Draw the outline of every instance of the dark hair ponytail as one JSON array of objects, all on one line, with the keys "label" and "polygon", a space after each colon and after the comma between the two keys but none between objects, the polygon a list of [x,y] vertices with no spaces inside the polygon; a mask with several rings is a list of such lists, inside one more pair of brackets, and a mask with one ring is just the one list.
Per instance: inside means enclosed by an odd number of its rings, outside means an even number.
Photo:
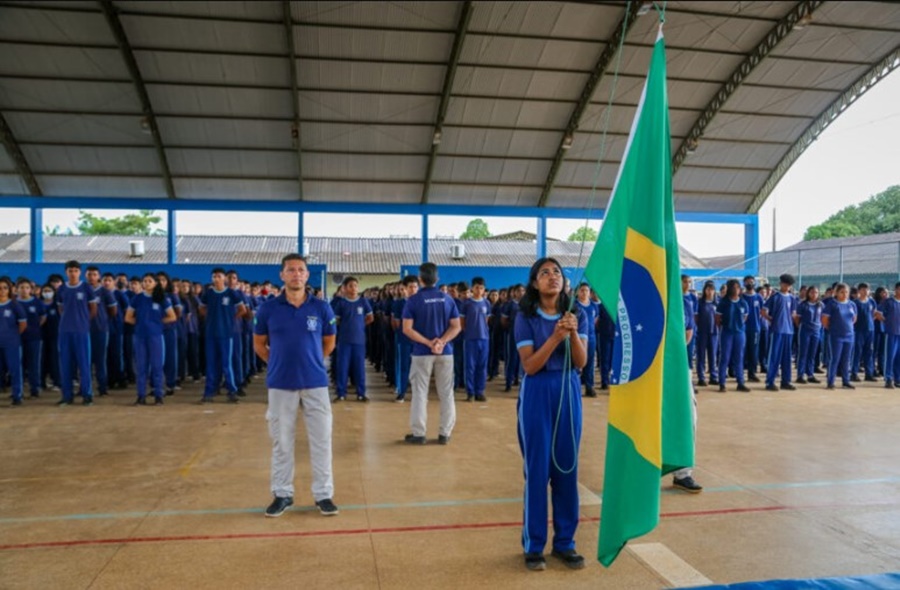
[{"label": "dark hair ponytail", "polygon": [[143,274],[143,278],[150,277],[155,281],[155,285],[151,294],[152,300],[157,303],[161,304],[165,302],[166,298],[166,291],[162,286],[159,280],[158,275],[151,272]]},{"label": "dark hair ponytail", "polygon": [[555,258],[550,257],[546,257],[538,260],[533,264],[529,272],[529,278],[526,287],[526,291],[519,303],[519,308],[522,313],[530,318],[536,315],[540,305],[540,294],[534,284],[537,280],[537,275],[541,267],[548,262],[556,265],[559,269],[562,276],[563,284],[560,292],[557,298],[557,303],[556,308],[558,313],[563,314],[570,310],[570,297],[565,291],[565,277],[563,269],[561,265]]}]

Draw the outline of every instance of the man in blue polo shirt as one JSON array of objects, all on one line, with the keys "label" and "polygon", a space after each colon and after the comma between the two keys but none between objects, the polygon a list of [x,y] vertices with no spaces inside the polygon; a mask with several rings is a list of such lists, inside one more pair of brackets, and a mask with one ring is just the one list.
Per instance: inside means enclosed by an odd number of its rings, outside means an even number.
[{"label": "man in blue polo shirt", "polygon": [[334,490],[332,470],[332,413],[328,390],[328,378],[325,367],[325,359],[335,347],[335,315],[327,303],[308,294],[305,288],[309,273],[305,258],[297,254],[289,254],[282,259],[281,279],[286,287],[281,295],[264,303],[256,313],[254,332],[254,351],[268,366],[266,381],[268,389],[268,407],[266,416],[272,441],[271,490],[275,498],[264,514],[268,517],[278,517],[293,503],[294,453],[298,407],[302,407],[309,445],[312,476],[312,494],[319,511],[326,516],[338,515],[338,509],[332,501]]},{"label": "man in blue polo shirt", "polygon": [[780,292],[772,294],[766,302],[762,312],[764,318],[770,322],[770,335],[769,358],[767,365],[766,390],[771,391],[778,391],[779,387],[775,385],[775,380],[781,372],[781,389],[792,391],[796,389],[792,382],[792,344],[794,329],[794,316],[797,310],[797,300],[790,291],[795,281],[794,277],[789,274],[784,274],[779,277],[780,285]]},{"label": "man in blue polo shirt", "polygon": [[455,422],[455,406],[453,382],[453,348],[452,341],[460,332],[459,313],[455,302],[451,297],[435,288],[438,279],[437,266],[432,263],[423,263],[419,268],[419,281],[423,288],[408,300],[403,312],[403,332],[413,343],[410,377],[412,396],[410,423],[412,432],[404,438],[408,444],[426,444],[427,400],[430,381],[433,371],[440,401],[440,425],[438,443],[448,445]]},{"label": "man in blue polo shirt", "polygon": [[59,286],[57,293],[60,317],[58,341],[62,398],[56,405],[63,406],[71,404],[74,398],[73,384],[74,374],[77,366],[80,382],[80,393],[86,406],[92,405],[93,401],[91,374],[90,337],[91,320],[96,316],[98,301],[90,287],[80,280],[81,268],[79,261],[71,260],[65,264],[65,272],[68,280]]}]

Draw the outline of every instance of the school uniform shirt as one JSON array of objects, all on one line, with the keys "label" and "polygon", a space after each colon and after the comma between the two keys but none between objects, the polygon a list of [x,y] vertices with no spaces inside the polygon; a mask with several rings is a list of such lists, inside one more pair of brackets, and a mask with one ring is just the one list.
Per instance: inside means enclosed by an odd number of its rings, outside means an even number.
[{"label": "school uniform shirt", "polygon": [[115,317],[110,318],[109,329],[111,333],[120,334],[124,332],[124,315],[130,303],[129,299],[123,291],[115,290],[110,292],[117,303],[117,313]]},{"label": "school uniform shirt", "polygon": [[26,331],[21,336],[22,341],[34,341],[41,340],[42,336],[41,320],[47,316],[46,308],[43,303],[36,298],[33,297],[26,300],[18,300],[18,302],[26,313],[27,325]]},{"label": "school uniform shirt", "polygon": [[842,303],[835,299],[831,299],[829,306],[823,311],[823,317],[829,317],[829,332],[831,337],[837,339],[852,338],[854,334],[854,320],[857,316],[857,308],[854,302],[849,300]]},{"label": "school uniform shirt", "polygon": [[717,313],[718,303],[715,299],[712,301],[707,301],[704,299],[698,302],[696,321],[697,326],[696,333],[715,334],[717,330],[715,319]]},{"label": "school uniform shirt", "polygon": [[329,382],[325,367],[322,348],[322,337],[336,334],[335,315],[330,305],[324,301],[308,294],[302,306],[296,307],[287,301],[284,293],[267,301],[260,307],[254,320],[254,334],[269,337],[269,356],[266,383],[269,389],[297,390],[327,387]]},{"label": "school uniform shirt", "polygon": [[891,297],[884,300],[879,308],[884,318],[884,323],[885,332],[889,335],[896,336],[900,336],[900,300]]},{"label": "school uniform shirt", "polygon": [[20,303],[9,299],[8,301],[0,305],[0,347],[21,346],[21,337],[19,331],[19,326],[27,323],[26,313]]},{"label": "school uniform shirt", "polygon": [[[412,297],[408,299],[403,311],[403,320],[412,319],[414,329],[428,341],[441,337],[448,328],[451,320],[459,317],[459,311],[453,299],[435,287],[425,287]],[[427,356],[432,354],[430,348],[418,342],[413,342],[412,356]],[[449,341],[444,347],[441,355],[453,355],[453,344]]]},{"label": "school uniform shirt", "polygon": [[743,293],[741,297],[747,305],[749,313],[746,324],[746,332],[756,333],[762,330],[762,325],[761,310],[764,304],[762,296],[755,292],[752,294]]},{"label": "school uniform shirt", "polygon": [[864,301],[857,299],[855,303],[857,310],[858,319],[854,329],[858,333],[865,334],[874,332],[874,311],[878,308],[873,298],[869,297]]},{"label": "school uniform shirt", "polygon": [[683,302],[685,321],[685,330],[695,330],[696,328],[695,314],[696,310],[692,299],[688,295],[684,295]]},{"label": "school uniform shirt", "polygon": [[724,333],[732,334],[745,332],[746,327],[745,322],[749,314],[749,310],[746,302],[741,298],[736,301],[726,298],[720,301],[716,309],[716,315],[721,318],[722,329]]},{"label": "school uniform shirt", "polygon": [[109,331],[109,308],[117,306],[117,302],[110,291],[109,291],[101,285],[93,290],[94,296],[98,303],[98,308],[95,317],[91,319],[90,326],[90,331],[97,333],[104,333]]},{"label": "school uniform shirt", "polygon": [[244,305],[242,299],[238,298],[234,290],[227,287],[221,291],[210,288],[205,291],[201,297],[200,306],[206,308],[206,337],[225,339],[233,337],[234,317],[238,309],[242,309]]},{"label": "school uniform shirt", "polygon": [[465,340],[489,340],[489,327],[487,322],[487,318],[490,314],[491,308],[490,303],[485,299],[478,300],[470,298],[463,302],[460,317],[466,319],[466,323],[463,335]]},{"label": "school uniform shirt", "polygon": [[519,303],[514,300],[508,300],[504,305],[502,313],[502,318],[507,318],[509,322],[509,329],[514,330],[515,321],[519,312]]},{"label": "school uniform shirt", "polygon": [[[526,316],[523,312],[519,311],[515,324],[514,336],[517,350],[526,346],[532,346],[533,350],[539,350],[552,335],[561,314],[547,314],[539,308],[534,316]],[[540,372],[546,372],[561,371],[565,369],[566,356],[565,351],[565,341],[562,341],[554,350]],[[577,336],[587,343],[588,338],[587,317],[578,308],[574,308],[578,322]]]},{"label": "school uniform shirt", "polygon": [[588,340],[593,342],[596,338],[597,327],[596,329],[598,315],[600,314],[598,302],[591,301],[586,305],[582,304],[579,300],[576,299],[575,303],[581,311],[586,316]]},{"label": "school uniform shirt", "polygon": [[801,328],[805,331],[818,332],[822,329],[822,324],[821,320],[824,309],[824,305],[820,302],[812,303],[808,301],[803,301],[798,308],[798,314],[800,317],[800,322]]},{"label": "school uniform shirt", "polygon": [[[89,303],[100,303],[88,283],[80,282],[74,286],[64,282],[57,291],[57,301],[61,308],[59,333],[72,333],[89,334],[91,326]],[[105,311],[105,309],[98,309],[98,314]]]},{"label": "school uniform shirt", "polygon": [[45,300],[42,303],[45,309],[47,319],[43,327],[43,333],[45,338],[51,337],[55,338],[58,333],[60,318],[57,306],[53,299]]},{"label": "school uniform shirt", "polygon": [[793,316],[797,308],[797,302],[793,295],[776,292],[766,301],[765,306],[771,319],[770,330],[772,334],[791,335],[794,333],[794,329]]},{"label": "school uniform shirt", "polygon": [[407,300],[405,297],[392,301],[390,315],[392,320],[398,320],[401,324],[401,326],[395,332],[399,337],[402,342],[408,343],[409,339],[402,333],[402,319],[403,310],[406,304]]},{"label": "school uniform shirt", "polygon": [[362,345],[366,344],[366,317],[373,315],[373,310],[368,300],[362,297],[358,297],[354,300],[339,298],[333,302],[333,313],[337,320],[338,338],[342,344],[349,344]]},{"label": "school uniform shirt", "polygon": [[135,336],[143,338],[149,337],[160,336],[163,334],[164,326],[163,319],[167,314],[169,309],[172,309],[171,299],[167,297],[161,302],[154,301],[151,295],[145,293],[141,293],[132,298],[129,308],[133,310],[135,315]]},{"label": "school uniform shirt", "polygon": [[601,303],[597,303],[598,307],[598,312],[597,335],[599,338],[614,339],[616,334],[616,323],[609,314],[605,306]]}]

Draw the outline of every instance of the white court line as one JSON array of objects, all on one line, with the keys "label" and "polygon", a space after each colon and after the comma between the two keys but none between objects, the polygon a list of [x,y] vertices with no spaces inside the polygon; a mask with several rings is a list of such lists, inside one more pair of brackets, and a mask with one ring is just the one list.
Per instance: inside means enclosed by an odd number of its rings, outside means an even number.
[{"label": "white court line", "polygon": [[593,492],[586,486],[578,481],[579,499],[579,505],[584,506],[598,506],[602,504],[601,498]]},{"label": "white court line", "polygon": [[670,587],[685,587],[711,585],[713,582],[707,578],[663,544],[656,542],[650,543],[628,544],[627,548],[639,561],[652,570]]}]

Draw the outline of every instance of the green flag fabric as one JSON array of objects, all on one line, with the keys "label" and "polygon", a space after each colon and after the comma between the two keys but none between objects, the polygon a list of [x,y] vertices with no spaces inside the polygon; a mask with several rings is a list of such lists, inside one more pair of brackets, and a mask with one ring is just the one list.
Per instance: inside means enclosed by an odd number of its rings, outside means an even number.
[{"label": "green flag fabric", "polygon": [[677,469],[694,465],[692,391],[686,348],[683,300],[681,291],[679,250],[676,236],[672,190],[671,151],[666,82],[666,62],[664,41],[661,28],[652,56],[649,72],[598,240],[586,267],[584,274],[617,324],[609,405],[609,416],[598,559],[608,568],[629,540],[652,531],[659,521],[661,476]]}]

